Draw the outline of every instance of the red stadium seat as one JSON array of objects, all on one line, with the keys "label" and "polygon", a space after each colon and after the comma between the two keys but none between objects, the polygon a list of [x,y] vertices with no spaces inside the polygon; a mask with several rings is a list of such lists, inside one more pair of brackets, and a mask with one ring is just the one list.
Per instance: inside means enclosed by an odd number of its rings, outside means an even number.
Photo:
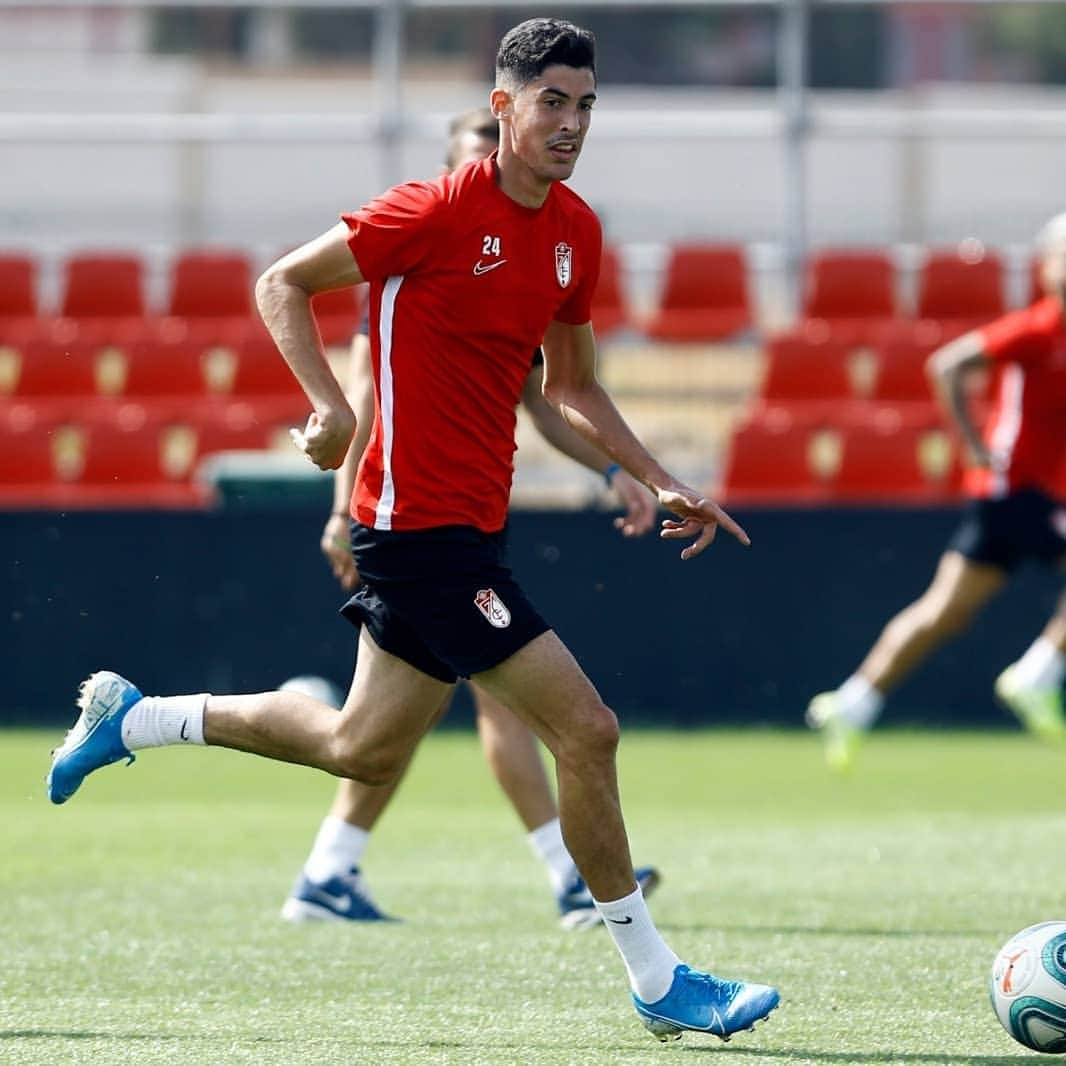
[{"label": "red stadium seat", "polygon": [[752,324],[745,258],[740,247],[731,245],[684,244],[673,247],[667,267],[665,283],[659,309],[645,327],[650,337],[667,341],[706,341],[724,338],[750,328]]},{"label": "red stadium seat", "polygon": [[843,250],[827,249],[814,254],[808,265],[802,312],[805,318],[844,319],[884,319],[896,316],[895,295],[895,268],[888,254],[882,251]]},{"label": "red stadium seat", "polygon": [[956,447],[953,440],[945,430],[936,426],[907,425],[902,420],[880,419],[866,425],[851,425],[842,429],[842,455],[838,471],[829,483],[833,500],[851,502],[947,503],[958,499],[961,471]]},{"label": "red stadium seat", "polygon": [[16,494],[24,495],[27,488],[49,486],[55,481],[52,453],[52,425],[38,418],[32,407],[9,405],[2,409],[3,415],[0,419],[0,496],[9,503]]},{"label": "red stadium seat", "polygon": [[929,254],[921,268],[916,312],[918,317],[954,324],[953,332],[958,333],[1000,316],[1005,310],[1003,291],[1003,264],[999,256],[976,245],[971,252],[965,245],[961,250],[934,251]]},{"label": "red stadium seat", "polygon": [[591,312],[592,323],[597,335],[603,338],[627,326],[629,317],[623,291],[621,260],[616,249],[608,245],[603,245],[599,280],[592,299]]},{"label": "red stadium seat", "polygon": [[728,503],[792,503],[815,504],[827,498],[825,478],[835,471],[834,448],[835,432],[822,427],[806,425],[791,418],[789,414],[779,410],[752,418],[734,429],[727,449],[720,492]]},{"label": "red stadium seat", "polygon": [[932,404],[935,400],[926,372],[926,365],[929,354],[927,347],[909,338],[901,337],[882,345],[879,352],[878,370],[869,398],[875,402]]},{"label": "red stadium seat", "polygon": [[97,391],[96,373],[98,345],[77,340],[65,343],[37,337],[21,345],[0,345],[0,395],[25,399],[63,396],[91,398]]},{"label": "red stadium seat", "polygon": [[0,320],[24,317],[32,317],[38,314],[36,283],[37,268],[35,261],[28,256],[16,255],[0,255]]},{"label": "red stadium seat", "polygon": [[186,251],[178,257],[173,268],[168,314],[188,318],[249,318],[252,314],[252,272],[250,262],[242,252],[206,251]]},{"label": "red stadium seat", "polygon": [[77,319],[141,319],[146,314],[143,287],[143,263],[135,255],[95,255],[85,254],[71,257],[66,264],[66,276],[60,311],[62,316]]},{"label": "red stadium seat", "polygon": [[765,404],[808,408],[808,415],[815,408],[828,414],[839,412],[841,403],[850,401],[862,392],[851,380],[851,351],[843,345],[831,342],[811,344],[795,334],[773,337],[766,347],[765,372],[758,396]]},{"label": "red stadium seat", "polygon": [[323,342],[327,345],[346,345],[360,326],[360,322],[363,311],[360,288],[352,286],[316,294],[312,300],[312,307]]}]

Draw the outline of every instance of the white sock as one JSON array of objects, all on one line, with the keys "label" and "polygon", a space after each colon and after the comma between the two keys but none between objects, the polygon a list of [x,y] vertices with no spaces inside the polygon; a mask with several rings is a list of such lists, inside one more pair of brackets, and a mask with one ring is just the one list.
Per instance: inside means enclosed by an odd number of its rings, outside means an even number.
[{"label": "white sock", "polygon": [[884,705],[884,695],[865,678],[857,673],[848,678],[837,691],[841,702],[841,716],[859,729],[869,729],[880,715]]},{"label": "white sock", "polygon": [[1013,666],[1013,672],[1018,683],[1024,688],[1055,688],[1061,686],[1066,676],[1066,654],[1050,641],[1043,637],[1039,637]]},{"label": "white sock", "polygon": [[123,744],[131,751],[146,748],[176,744],[205,744],[203,728],[204,708],[209,694],[202,694],[165,697],[146,697],[137,702],[127,713],[122,723],[121,729]]},{"label": "white sock", "polygon": [[557,894],[565,890],[577,875],[577,869],[563,840],[560,821],[557,817],[527,833],[527,839],[533,852],[546,866],[553,888]]},{"label": "white sock", "polygon": [[304,869],[307,877],[314,881],[323,882],[335,877],[348,874],[352,868],[358,866],[369,842],[370,832],[332,815],[328,815],[322,822]]},{"label": "white sock", "polygon": [[665,943],[652,922],[641,890],[638,886],[633,893],[615,901],[603,903],[597,901],[596,905],[613,940],[626,965],[632,991],[645,1003],[653,1003],[664,997],[671,987],[674,971],[680,960]]}]

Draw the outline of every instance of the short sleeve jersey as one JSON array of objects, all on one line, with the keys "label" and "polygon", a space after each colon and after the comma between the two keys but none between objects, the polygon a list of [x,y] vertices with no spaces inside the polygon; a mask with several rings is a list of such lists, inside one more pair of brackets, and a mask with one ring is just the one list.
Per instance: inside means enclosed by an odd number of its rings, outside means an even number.
[{"label": "short sleeve jersey", "polygon": [[1049,298],[998,319],[981,330],[984,352],[993,363],[993,408],[984,430],[984,440],[992,458],[991,468],[970,468],[965,476],[968,493],[978,497],[1000,497],[1026,487],[1038,488],[1053,496],[1061,493],[1066,463],[1066,325],[1059,302]]},{"label": "short sleeve jersey", "polygon": [[578,325],[588,322],[590,303],[598,276],[602,238],[598,220],[590,208],[567,187],[554,182],[542,206],[532,209],[518,204],[497,187],[494,156],[432,181],[399,185],[353,214],[341,216],[350,228],[349,246],[370,289],[369,327],[375,382],[375,424],[359,468],[351,511],[356,520],[375,529],[409,530],[462,523],[491,533],[504,526],[513,470],[516,412],[531,356],[552,320]]}]

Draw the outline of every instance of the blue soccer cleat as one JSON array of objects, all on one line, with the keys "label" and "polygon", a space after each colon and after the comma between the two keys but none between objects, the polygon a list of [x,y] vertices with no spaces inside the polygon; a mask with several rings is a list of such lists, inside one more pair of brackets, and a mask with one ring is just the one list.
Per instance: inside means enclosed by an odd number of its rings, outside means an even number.
[{"label": "blue soccer cleat", "polygon": [[[574,878],[557,897],[561,926],[566,929],[579,929],[593,927],[602,923],[602,918],[583,879],[576,872]],[[649,866],[635,868],[634,877],[645,898],[649,897],[661,881],[661,876],[656,868]]]},{"label": "blue soccer cleat", "polygon": [[348,874],[334,877],[324,881],[313,881],[302,870],[281,912],[281,918],[294,923],[321,921],[354,922],[397,921],[380,910],[372,898],[358,867],[353,867]]},{"label": "blue soccer cleat", "polygon": [[48,798],[55,804],[63,804],[77,791],[86,776],[99,768],[124,759],[132,763],[135,757],[122,742],[121,726],[126,714],[143,696],[136,686],[113,672],[101,671],[93,674],[81,685],[77,703],[81,713],[61,745],[53,751],[51,768],[47,778]]},{"label": "blue soccer cleat", "polygon": [[727,1042],[734,1033],[743,1030],[752,1030],[757,1022],[766,1018],[779,1002],[779,993],[770,986],[745,982],[722,980],[680,964],[675,969],[672,985],[666,995],[655,1003],[648,1004],[633,996],[634,1006],[645,1027],[661,1041],[678,1040],[685,1030],[710,1033]]}]

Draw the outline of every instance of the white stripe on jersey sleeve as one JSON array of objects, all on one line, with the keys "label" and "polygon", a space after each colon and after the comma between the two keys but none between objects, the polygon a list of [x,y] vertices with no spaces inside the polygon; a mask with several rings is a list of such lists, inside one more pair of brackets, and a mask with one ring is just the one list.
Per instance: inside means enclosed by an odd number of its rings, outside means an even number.
[{"label": "white stripe on jersey sleeve", "polygon": [[382,438],[382,459],[383,479],[381,491],[375,515],[374,528],[380,530],[391,530],[392,516],[395,503],[395,487],[392,470],[392,454],[394,435],[394,391],[391,361],[392,349],[392,333],[395,299],[404,279],[403,276],[392,276],[387,279],[383,288],[379,323],[380,355],[379,385]]}]

